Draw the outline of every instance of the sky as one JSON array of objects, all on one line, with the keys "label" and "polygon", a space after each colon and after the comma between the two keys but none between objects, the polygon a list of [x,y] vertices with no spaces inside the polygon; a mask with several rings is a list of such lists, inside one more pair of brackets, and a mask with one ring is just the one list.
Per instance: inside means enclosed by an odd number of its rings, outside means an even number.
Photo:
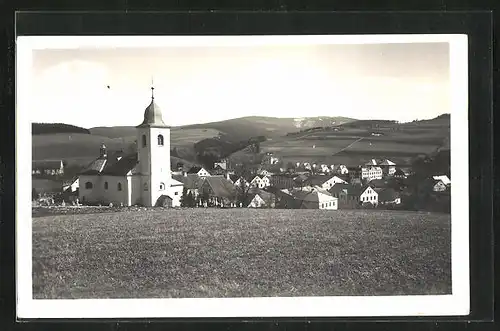
[{"label": "sky", "polygon": [[435,43],[320,45],[195,46],[152,48],[102,48],[33,50],[31,100],[37,109],[33,114],[32,122],[65,123],[88,128],[99,126],[133,126],[142,123],[144,111],[151,101],[151,85],[153,80],[155,101],[162,110],[164,121],[173,126],[210,122],[247,116],[299,117],[326,116],[344,116],[359,119],[383,119],[403,121],[432,118],[444,113],[450,113],[449,44]]}]

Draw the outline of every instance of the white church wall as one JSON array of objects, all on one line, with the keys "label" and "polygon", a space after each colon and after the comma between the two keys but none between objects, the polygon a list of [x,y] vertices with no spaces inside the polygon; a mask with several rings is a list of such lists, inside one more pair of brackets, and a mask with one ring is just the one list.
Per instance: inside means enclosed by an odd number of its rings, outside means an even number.
[{"label": "white church wall", "polygon": [[141,197],[142,194],[141,189],[141,176],[139,175],[134,175],[136,176],[131,176],[131,204],[134,205],[138,204],[142,204]]},{"label": "white church wall", "polygon": [[[79,198],[80,202],[85,203],[83,202],[90,203],[95,203],[99,202],[99,199],[101,195],[100,177],[96,176],[81,175],[79,178],[79,182],[81,183],[79,190]],[[89,189],[88,186],[90,182],[91,187]]]},{"label": "white church wall", "polygon": [[[79,193],[79,197],[80,201],[90,203],[98,203],[106,205],[110,203],[117,205],[123,204],[124,205],[129,205],[129,201],[128,197],[129,193],[128,181],[126,176],[94,176],[82,175],[80,178],[81,185]],[[92,183],[92,188],[88,189],[86,187],[88,182]],[[121,190],[118,189],[118,183],[121,183]]]}]

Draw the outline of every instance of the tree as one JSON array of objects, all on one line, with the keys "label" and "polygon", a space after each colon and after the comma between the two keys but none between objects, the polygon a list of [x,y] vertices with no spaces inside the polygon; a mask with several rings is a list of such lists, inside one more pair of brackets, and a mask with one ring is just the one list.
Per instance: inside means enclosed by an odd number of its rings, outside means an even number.
[{"label": "tree", "polygon": [[187,189],[185,186],[183,189],[183,194],[182,194],[180,202],[181,202],[181,207],[188,207],[187,202],[188,204],[188,196]]},{"label": "tree", "polygon": [[194,207],[196,206],[196,202],[194,197],[191,191],[189,191],[189,193],[187,195],[187,206],[190,207]]},{"label": "tree", "polygon": [[235,173],[240,179],[240,183],[237,189],[237,195],[236,200],[237,204],[245,204],[247,201],[250,194],[250,190],[252,189],[251,185],[247,181],[247,179],[254,177],[258,171],[254,165],[248,163],[244,163],[236,169]]}]

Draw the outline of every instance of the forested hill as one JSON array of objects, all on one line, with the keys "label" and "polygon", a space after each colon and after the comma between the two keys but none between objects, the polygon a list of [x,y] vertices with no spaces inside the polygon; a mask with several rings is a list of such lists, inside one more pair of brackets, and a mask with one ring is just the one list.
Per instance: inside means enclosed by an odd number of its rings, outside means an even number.
[{"label": "forested hill", "polygon": [[59,123],[32,123],[32,135],[54,134],[61,133],[71,133],[90,134],[90,131],[87,129],[67,124]]}]

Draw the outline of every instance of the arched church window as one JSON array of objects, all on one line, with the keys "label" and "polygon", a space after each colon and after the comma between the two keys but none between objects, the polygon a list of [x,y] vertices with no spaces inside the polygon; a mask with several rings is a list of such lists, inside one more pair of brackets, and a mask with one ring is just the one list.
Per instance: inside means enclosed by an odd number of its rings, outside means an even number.
[{"label": "arched church window", "polygon": [[106,189],[107,191],[108,187],[108,182],[105,182],[104,185],[104,189]]},{"label": "arched church window", "polygon": [[120,183],[117,184],[117,189],[118,191],[122,191],[122,184]]},{"label": "arched church window", "polygon": [[144,191],[148,191],[148,185],[146,182],[144,185]]},{"label": "arched church window", "polygon": [[164,190],[165,188],[165,184],[164,183],[160,183],[160,190]]},{"label": "arched church window", "polygon": [[142,147],[146,147],[147,143],[146,140],[146,138],[147,140],[146,135],[142,135]]},{"label": "arched church window", "polygon": [[159,146],[163,146],[164,144],[164,139],[163,135],[159,134],[161,135],[158,135],[158,144]]},{"label": "arched church window", "polygon": [[85,184],[85,188],[88,189],[92,189],[93,187],[93,186],[92,182],[86,182]]}]

